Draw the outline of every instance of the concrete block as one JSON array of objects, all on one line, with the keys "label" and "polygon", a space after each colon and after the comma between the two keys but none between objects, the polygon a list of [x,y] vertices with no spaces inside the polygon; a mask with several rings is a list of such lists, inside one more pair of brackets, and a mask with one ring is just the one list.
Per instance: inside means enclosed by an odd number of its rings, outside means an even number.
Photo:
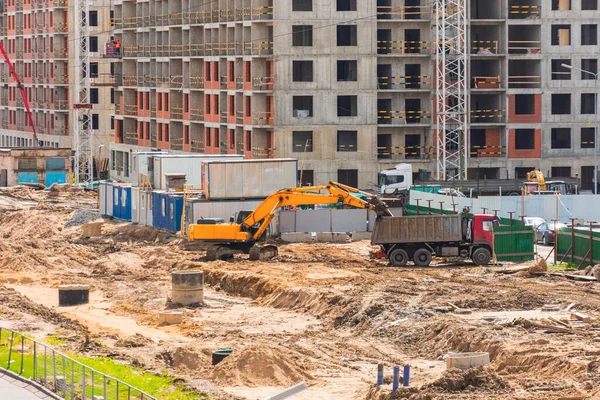
[{"label": "concrete block", "polygon": [[86,238],[101,236],[102,234],[102,227],[104,223],[100,221],[98,222],[93,222],[87,223],[82,226],[82,232],[81,237]]},{"label": "concrete block", "polygon": [[316,234],[316,241],[319,242],[342,243],[346,243],[347,235],[344,231],[343,233],[338,232],[320,232]]},{"label": "concrete block", "polygon": [[353,242],[365,240],[370,240],[371,238],[372,233],[370,232],[354,232],[351,234],[352,240]]},{"label": "concrete block", "polygon": [[89,291],[90,289],[88,285],[60,285],[58,289],[59,302],[59,306],[71,306],[89,303]]},{"label": "concrete block", "polygon": [[281,240],[285,242],[293,243],[312,242],[312,236],[310,233],[300,232],[283,232],[285,233],[281,233]]},{"label": "concrete block", "polygon": [[181,311],[161,311],[163,312],[159,312],[159,325],[172,325],[181,324],[183,321],[183,312]]}]

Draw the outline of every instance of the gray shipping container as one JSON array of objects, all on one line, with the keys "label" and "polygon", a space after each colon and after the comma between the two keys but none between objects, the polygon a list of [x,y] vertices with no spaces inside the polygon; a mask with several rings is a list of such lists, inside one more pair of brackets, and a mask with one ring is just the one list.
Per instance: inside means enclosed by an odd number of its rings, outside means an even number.
[{"label": "gray shipping container", "polygon": [[459,242],[462,241],[461,223],[461,216],[457,214],[455,215],[428,215],[404,217],[383,217],[375,223],[374,230],[372,236],[372,244],[411,243]]},{"label": "gray shipping container", "polygon": [[265,198],[281,189],[297,187],[298,160],[292,159],[272,159],[270,160],[213,161],[207,161],[203,163],[203,187],[206,191],[207,198],[211,200]]}]

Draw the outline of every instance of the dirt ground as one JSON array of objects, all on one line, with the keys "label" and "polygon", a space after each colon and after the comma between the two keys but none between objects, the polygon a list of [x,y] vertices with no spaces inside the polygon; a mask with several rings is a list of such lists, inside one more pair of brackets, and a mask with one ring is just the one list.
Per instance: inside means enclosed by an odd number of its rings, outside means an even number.
[{"label": "dirt ground", "polygon": [[[105,219],[102,237],[81,239],[81,226],[70,226],[78,209],[96,207],[94,195],[65,190],[57,195],[25,189],[0,190],[0,326],[22,330],[41,338],[51,335],[67,340],[66,348],[92,355],[108,355],[157,372],[166,370],[185,379],[191,387],[220,399],[259,399],[304,380],[310,387],[295,399],[509,399],[575,399],[600,398],[599,351],[600,325],[595,319],[600,313],[600,283],[570,281],[560,276],[529,277],[527,273],[507,274],[497,272],[505,266],[484,268],[461,263],[445,263],[426,268],[390,268],[383,262],[369,259],[370,243],[280,245],[280,256],[268,262],[251,262],[241,255],[230,262],[204,262],[204,251],[173,235],[134,225]],[[205,306],[196,308],[177,308],[170,304],[170,272],[177,270],[203,270],[205,275]],[[445,355],[450,352],[489,352],[491,365],[466,371],[446,370]],[[56,287],[61,284],[90,284],[90,304],[73,307],[59,307]],[[411,365],[411,385],[390,395],[392,366]],[[158,325],[158,312],[167,309],[184,310],[184,324],[166,327]],[[217,349],[233,349],[233,353],[217,366],[211,366],[211,352]],[[385,365],[385,385],[378,388],[374,386],[378,362]],[[569,321],[572,310],[591,316],[591,322]],[[453,307],[472,310],[469,315],[452,312]],[[558,305],[554,311],[541,311],[544,305]]]}]

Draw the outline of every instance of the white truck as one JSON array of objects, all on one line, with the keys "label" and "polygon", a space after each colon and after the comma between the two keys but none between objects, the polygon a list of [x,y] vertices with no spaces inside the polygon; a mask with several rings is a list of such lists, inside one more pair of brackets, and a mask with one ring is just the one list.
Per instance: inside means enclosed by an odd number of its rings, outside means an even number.
[{"label": "white truck", "polygon": [[412,166],[409,164],[404,163],[402,164],[398,164],[393,168],[384,170],[379,173],[379,193],[383,195],[393,195],[398,197],[403,196],[407,196],[413,183]]}]

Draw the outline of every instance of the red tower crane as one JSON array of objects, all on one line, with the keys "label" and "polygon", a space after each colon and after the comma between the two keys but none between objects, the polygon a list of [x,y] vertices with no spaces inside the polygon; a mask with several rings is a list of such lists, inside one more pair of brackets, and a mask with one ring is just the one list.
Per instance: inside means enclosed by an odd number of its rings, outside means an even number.
[{"label": "red tower crane", "polygon": [[10,73],[13,78],[16,82],[19,90],[21,94],[29,121],[31,126],[33,130],[34,140],[34,144],[37,146],[39,142],[38,140],[37,133],[29,103],[25,89],[22,85],[18,75],[3,46],[2,42],[0,42],[0,52],[7,63],[9,68]]}]

